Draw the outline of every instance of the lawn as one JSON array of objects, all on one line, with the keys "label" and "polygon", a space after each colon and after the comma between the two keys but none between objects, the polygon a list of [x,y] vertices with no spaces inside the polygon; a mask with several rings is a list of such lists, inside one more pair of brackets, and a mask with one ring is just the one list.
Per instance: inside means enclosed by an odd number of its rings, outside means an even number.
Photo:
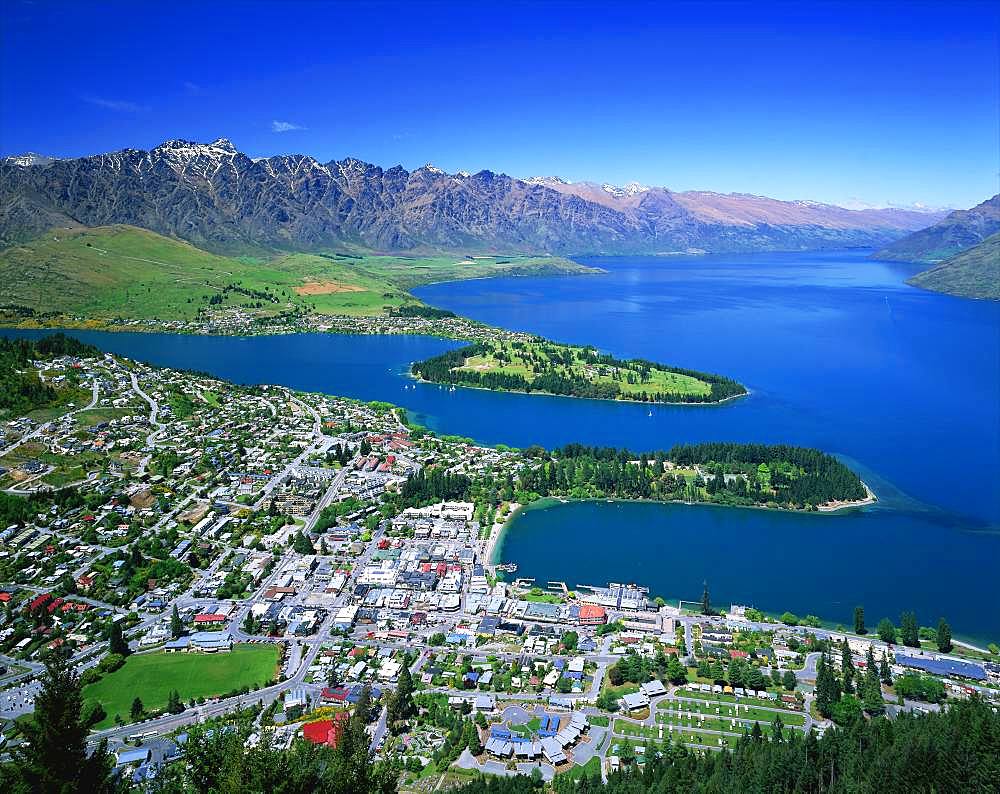
[{"label": "lawn", "polygon": [[592,778],[601,776],[601,760],[599,756],[593,756],[583,765],[575,765],[564,774],[566,778],[574,780],[585,777]]},{"label": "lawn", "polygon": [[781,721],[787,725],[805,725],[806,717],[798,712],[776,707],[772,709],[750,706],[740,702],[738,712],[735,705],[719,703],[706,703],[689,700],[675,703],[673,709],[667,707],[666,711],[683,711],[714,716],[731,717],[741,720],[745,720],[769,722],[774,719],[775,714],[781,715]]},{"label": "lawn", "polygon": [[729,704],[738,703],[742,706],[747,704],[785,710],[797,710],[780,700],[764,700],[754,697],[737,697],[729,694],[709,693],[691,689],[682,689],[677,692],[677,697],[683,699],[695,699],[712,701],[716,703],[725,703]]},{"label": "lawn", "polygon": [[166,707],[170,691],[177,690],[182,700],[186,702],[193,698],[217,696],[245,686],[251,687],[263,685],[275,677],[279,648],[270,644],[256,645],[236,645],[231,652],[214,654],[156,652],[130,656],[122,667],[83,689],[85,701],[99,701],[108,716],[94,727],[101,729],[113,726],[116,713],[128,722],[131,704],[137,695],[148,712]]}]

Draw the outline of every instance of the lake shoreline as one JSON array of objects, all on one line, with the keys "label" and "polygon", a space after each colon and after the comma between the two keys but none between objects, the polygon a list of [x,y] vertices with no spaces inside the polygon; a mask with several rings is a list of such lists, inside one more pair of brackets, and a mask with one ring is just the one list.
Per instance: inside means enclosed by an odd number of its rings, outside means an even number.
[{"label": "lake shoreline", "polygon": [[878,496],[862,481],[863,486],[868,495],[865,499],[852,502],[847,502],[830,507],[817,507],[816,511],[781,507],[769,507],[765,505],[730,505],[711,502],[693,502],[682,500],[669,500],[606,498],[597,497],[577,498],[546,496],[526,504],[519,504],[506,519],[495,539],[491,536],[487,549],[488,553],[485,558],[487,564],[494,565],[506,562],[518,562],[514,560],[503,561],[498,555],[503,546],[502,542],[513,520],[525,511],[547,509],[561,505],[595,503],[664,505],[682,505],[692,507],[702,507],[725,508],[741,510],[752,510],[790,514],[819,515],[834,515],[844,511],[863,508],[878,503]]},{"label": "lake shoreline", "polygon": [[745,387],[745,393],[733,395],[715,401],[687,402],[657,402],[627,399],[589,397],[567,394],[557,394],[541,390],[527,391],[508,389],[493,389],[486,387],[469,385],[460,383],[449,384],[428,380],[416,375],[409,371],[407,376],[417,382],[428,385],[436,385],[443,389],[453,387],[489,392],[515,394],[530,396],[536,395],[541,396],[616,403],[626,403],[651,406],[718,406],[733,400],[749,397],[753,393],[750,389]]}]

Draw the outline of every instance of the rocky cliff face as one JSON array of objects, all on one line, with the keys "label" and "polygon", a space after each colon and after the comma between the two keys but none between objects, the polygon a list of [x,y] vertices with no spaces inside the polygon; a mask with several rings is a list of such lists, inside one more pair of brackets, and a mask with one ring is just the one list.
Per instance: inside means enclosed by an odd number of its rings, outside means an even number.
[{"label": "rocky cliff face", "polygon": [[[224,138],[205,145],[173,139],[149,151],[131,149],[89,157],[61,160],[34,157],[8,158],[0,165],[0,245],[27,239],[57,225],[130,224],[177,237],[211,250],[234,251],[258,248],[313,250],[351,243],[383,252],[470,251],[581,253],[659,253],[699,249],[713,251],[764,250],[883,245],[940,217],[886,210],[857,212],[807,203],[714,194],[676,194],[662,188],[597,186],[582,188],[549,179],[522,180],[491,172],[448,174],[430,165],[410,172],[398,166],[387,169],[351,158],[323,163],[304,155],[283,155],[253,161]],[[694,199],[696,195],[716,196],[713,203]]]}]

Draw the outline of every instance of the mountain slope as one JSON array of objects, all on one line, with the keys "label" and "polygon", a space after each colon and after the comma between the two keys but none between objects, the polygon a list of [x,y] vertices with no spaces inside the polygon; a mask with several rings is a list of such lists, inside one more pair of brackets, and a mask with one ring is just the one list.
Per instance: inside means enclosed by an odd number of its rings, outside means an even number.
[{"label": "mountain slope", "polygon": [[0,250],[0,314],[22,317],[54,314],[103,320],[120,317],[143,320],[192,321],[204,310],[217,314],[234,309],[264,318],[292,310],[342,315],[378,315],[407,304],[419,303],[406,291],[420,283],[501,275],[583,273],[597,271],[567,260],[550,257],[486,257],[457,261],[455,257],[420,258],[342,254],[282,253],[270,258],[230,257],[204,251],[188,243],[129,225],[51,229],[33,240]]},{"label": "mountain slope", "polygon": [[27,240],[54,226],[127,224],[182,239],[215,252],[240,253],[265,249],[318,251],[347,246],[380,251],[542,252],[565,253],[663,253],[696,249],[714,251],[781,250],[852,246],[882,246],[938,217],[890,210],[855,211],[808,202],[783,202],[752,196],[699,193],[676,194],[662,188],[572,185],[561,180],[521,180],[491,172],[448,174],[430,165],[410,172],[399,166],[386,169],[351,158],[323,163],[304,155],[283,155],[253,161],[223,138],[206,145],[173,139],[149,151],[131,149],[76,159],[8,158],[0,165],[0,245]]},{"label": "mountain slope", "polygon": [[1000,233],[992,235],[979,244],[948,259],[942,263],[911,278],[908,283],[922,288],[970,298],[980,298],[1000,300]]},{"label": "mountain slope", "polygon": [[1000,193],[971,209],[954,211],[930,227],[920,230],[897,241],[874,254],[872,258],[894,261],[910,261],[930,263],[940,262],[982,242],[988,237],[1000,231]]}]

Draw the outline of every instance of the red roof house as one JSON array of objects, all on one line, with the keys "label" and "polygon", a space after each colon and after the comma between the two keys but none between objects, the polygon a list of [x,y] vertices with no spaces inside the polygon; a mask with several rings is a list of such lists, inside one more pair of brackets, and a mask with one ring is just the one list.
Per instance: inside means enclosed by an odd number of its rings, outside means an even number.
[{"label": "red roof house", "polygon": [[336,749],[342,736],[350,715],[346,711],[335,714],[331,720],[324,720],[303,725],[303,735],[306,740],[314,744],[323,744]]}]

